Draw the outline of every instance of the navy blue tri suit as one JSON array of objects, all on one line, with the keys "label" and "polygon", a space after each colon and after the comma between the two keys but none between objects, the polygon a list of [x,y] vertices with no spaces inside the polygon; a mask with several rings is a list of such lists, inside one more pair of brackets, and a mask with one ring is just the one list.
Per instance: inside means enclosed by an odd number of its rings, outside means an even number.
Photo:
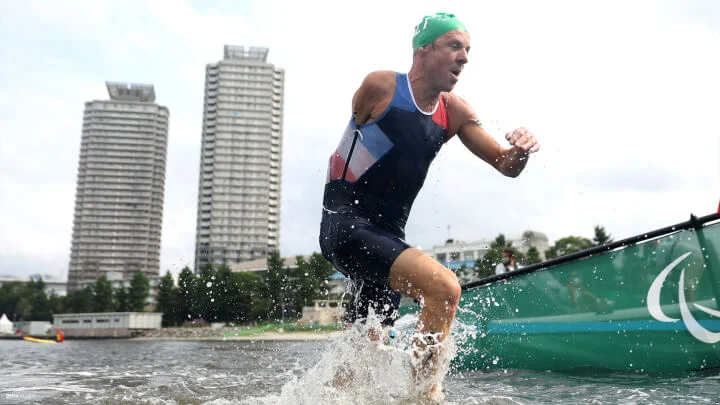
[{"label": "navy blue tri suit", "polygon": [[440,101],[432,113],[423,112],[416,104],[406,74],[396,73],[396,86],[391,103],[378,119],[370,123],[359,125],[351,119],[336,150],[330,158],[323,202],[323,210],[319,240],[322,253],[337,269],[351,279],[356,287],[355,296],[346,310],[346,321],[350,322],[367,317],[369,305],[382,317],[385,325],[393,325],[401,296],[389,287],[389,273],[394,260],[409,246],[404,240],[404,229],[413,203],[425,180],[429,167],[445,140],[448,123],[446,106]]}]

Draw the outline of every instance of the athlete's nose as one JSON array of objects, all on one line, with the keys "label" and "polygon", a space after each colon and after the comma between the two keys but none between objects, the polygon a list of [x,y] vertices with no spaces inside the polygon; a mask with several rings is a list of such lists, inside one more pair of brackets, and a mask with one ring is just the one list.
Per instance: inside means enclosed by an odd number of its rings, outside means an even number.
[{"label": "athlete's nose", "polygon": [[467,63],[468,61],[468,57],[469,53],[467,49],[462,49],[458,54],[457,58],[456,60],[458,64],[463,65]]}]

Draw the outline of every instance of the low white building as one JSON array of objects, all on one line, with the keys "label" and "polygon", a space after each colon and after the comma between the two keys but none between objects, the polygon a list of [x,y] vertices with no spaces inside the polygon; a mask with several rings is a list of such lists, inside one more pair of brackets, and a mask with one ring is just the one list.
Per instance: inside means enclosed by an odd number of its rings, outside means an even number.
[{"label": "low white building", "polygon": [[13,275],[0,275],[0,286],[5,283],[17,282],[24,283],[41,278],[45,285],[45,291],[47,295],[54,294],[58,296],[63,296],[67,295],[67,281],[61,280],[49,275],[34,274],[26,277],[22,277]]},{"label": "low white building", "polygon": [[[468,242],[449,239],[442,245],[435,245],[430,249],[424,251],[426,253],[447,267],[454,270],[458,269],[463,265],[468,268],[473,267],[476,260],[482,258],[488,251],[493,240],[483,240]],[[528,251],[530,247],[534,247],[538,250],[541,260],[545,258],[545,252],[549,247],[549,240],[545,234],[537,231],[527,230],[521,236],[508,239],[512,246],[515,250],[524,254]]]},{"label": "low white building", "polygon": [[14,323],[15,330],[20,330],[23,335],[33,336],[51,335],[53,326],[52,323],[45,321],[19,321]]},{"label": "low white building", "polygon": [[472,267],[477,259],[481,258],[488,252],[490,243],[484,240],[471,242],[459,241],[453,239],[449,239],[442,245],[434,245],[431,249],[424,251],[429,255],[445,266],[454,270],[459,268],[464,265],[467,267]]},{"label": "low white building", "polygon": [[328,325],[339,324],[345,312],[345,303],[338,300],[314,300],[314,305],[303,307],[301,322],[307,325]]},{"label": "low white building", "polygon": [[66,336],[71,337],[128,337],[133,336],[145,330],[161,328],[162,318],[162,313],[140,312],[108,312],[104,313],[89,313],[57,314],[53,315],[53,324],[54,328],[61,328]]}]

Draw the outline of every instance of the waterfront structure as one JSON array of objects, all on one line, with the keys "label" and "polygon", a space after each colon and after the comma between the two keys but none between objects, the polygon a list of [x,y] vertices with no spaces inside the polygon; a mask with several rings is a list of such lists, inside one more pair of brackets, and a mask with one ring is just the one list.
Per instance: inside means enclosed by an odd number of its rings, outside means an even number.
[{"label": "waterfront structure", "polygon": [[147,330],[156,329],[161,329],[162,313],[144,312],[107,312],[105,313],[89,313],[53,314],[53,327],[62,329],[66,337],[128,337],[135,336]]}]

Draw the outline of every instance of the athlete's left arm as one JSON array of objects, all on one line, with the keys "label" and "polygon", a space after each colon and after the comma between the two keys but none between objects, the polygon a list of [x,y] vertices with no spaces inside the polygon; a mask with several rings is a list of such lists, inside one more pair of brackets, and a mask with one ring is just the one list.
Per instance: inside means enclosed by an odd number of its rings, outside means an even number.
[{"label": "athlete's left arm", "polygon": [[447,98],[447,108],[450,128],[448,132],[451,136],[455,133],[469,150],[506,176],[516,177],[522,172],[526,165],[530,154],[539,150],[539,144],[533,134],[528,129],[521,127],[505,135],[510,144],[511,148],[503,148],[483,127],[477,116],[469,104],[460,97],[450,93]]}]

